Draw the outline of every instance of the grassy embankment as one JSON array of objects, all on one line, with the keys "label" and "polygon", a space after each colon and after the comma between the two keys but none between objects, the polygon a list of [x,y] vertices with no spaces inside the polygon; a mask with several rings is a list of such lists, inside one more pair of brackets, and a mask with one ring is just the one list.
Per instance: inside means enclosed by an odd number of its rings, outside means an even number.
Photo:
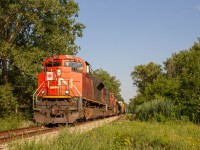
[{"label": "grassy embankment", "polygon": [[150,122],[132,121],[126,120],[122,120],[117,122],[100,127],[84,133],[74,132],[76,133],[70,133],[67,129],[63,129],[60,133],[58,137],[51,139],[39,140],[37,143],[36,140],[31,141],[27,141],[19,146],[19,143],[11,144],[12,148],[21,150],[26,149],[35,149],[52,150],[57,149],[74,150],[78,149],[85,150],[98,150],[103,149],[107,150],[126,149],[162,149],[195,150],[200,149],[200,126],[196,125],[189,122],[173,121],[165,122],[166,123]]},{"label": "grassy embankment", "polygon": [[0,131],[10,130],[15,129],[27,127],[35,125],[34,124],[33,122],[29,121],[22,116],[18,115],[19,116],[15,115],[11,115],[3,118],[0,118]]}]

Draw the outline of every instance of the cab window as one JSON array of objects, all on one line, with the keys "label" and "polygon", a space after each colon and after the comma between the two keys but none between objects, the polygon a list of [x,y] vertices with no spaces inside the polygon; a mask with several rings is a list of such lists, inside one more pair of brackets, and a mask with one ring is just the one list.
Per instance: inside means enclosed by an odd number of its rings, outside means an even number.
[{"label": "cab window", "polygon": [[80,72],[84,71],[83,70],[83,64],[80,62],[69,62],[65,61],[64,64],[65,67],[71,67],[73,71]]},{"label": "cab window", "polygon": [[46,62],[46,67],[51,67],[60,66],[62,64],[59,62],[48,62],[47,64]]},{"label": "cab window", "polygon": [[46,66],[42,66],[43,70],[46,71],[47,71],[47,68],[50,67],[54,67],[61,66],[61,63],[59,62],[49,62],[44,65]]}]

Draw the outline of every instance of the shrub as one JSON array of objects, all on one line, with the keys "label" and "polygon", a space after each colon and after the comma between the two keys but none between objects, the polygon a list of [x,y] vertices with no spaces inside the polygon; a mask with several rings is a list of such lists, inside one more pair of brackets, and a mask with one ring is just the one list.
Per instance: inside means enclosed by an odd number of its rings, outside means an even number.
[{"label": "shrub", "polygon": [[23,116],[18,114],[19,115],[13,114],[11,114],[4,117],[5,118],[0,118],[0,131],[9,130],[20,128],[31,126],[33,126],[33,123],[30,121],[26,120]]},{"label": "shrub", "polygon": [[165,98],[160,98],[159,100],[155,100],[143,103],[144,104],[139,105],[136,109],[136,114],[138,119],[145,121],[155,119],[158,121],[163,121],[167,120],[164,118],[171,118],[175,110],[175,108],[173,102],[169,100],[163,99]]},{"label": "shrub", "polygon": [[13,95],[12,88],[9,84],[5,84],[7,85],[1,85],[0,88],[0,117],[3,117],[10,114],[15,112],[16,106],[17,106],[16,99]]}]

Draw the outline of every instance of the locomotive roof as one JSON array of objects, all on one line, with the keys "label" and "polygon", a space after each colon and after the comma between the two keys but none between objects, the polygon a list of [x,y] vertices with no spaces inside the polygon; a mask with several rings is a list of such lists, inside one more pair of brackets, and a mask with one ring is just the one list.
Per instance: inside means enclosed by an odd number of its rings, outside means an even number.
[{"label": "locomotive roof", "polygon": [[73,55],[54,55],[51,57],[49,57],[44,60],[44,62],[52,61],[55,60],[59,60],[57,59],[62,60],[67,60],[80,62],[84,62],[88,64],[89,66],[90,64],[88,62],[78,57],[76,57]]}]

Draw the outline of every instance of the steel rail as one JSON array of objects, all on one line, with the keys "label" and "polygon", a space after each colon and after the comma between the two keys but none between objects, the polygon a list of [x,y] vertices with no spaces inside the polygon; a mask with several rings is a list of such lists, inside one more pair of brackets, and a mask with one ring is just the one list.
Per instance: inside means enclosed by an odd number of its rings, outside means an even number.
[{"label": "steel rail", "polygon": [[36,127],[23,128],[19,129],[6,131],[1,131],[0,134],[0,144],[8,143],[8,142],[18,139],[23,139],[27,137],[30,137],[43,134],[49,132],[57,131],[58,130],[58,126],[57,128],[50,128],[43,126],[38,126]]}]

